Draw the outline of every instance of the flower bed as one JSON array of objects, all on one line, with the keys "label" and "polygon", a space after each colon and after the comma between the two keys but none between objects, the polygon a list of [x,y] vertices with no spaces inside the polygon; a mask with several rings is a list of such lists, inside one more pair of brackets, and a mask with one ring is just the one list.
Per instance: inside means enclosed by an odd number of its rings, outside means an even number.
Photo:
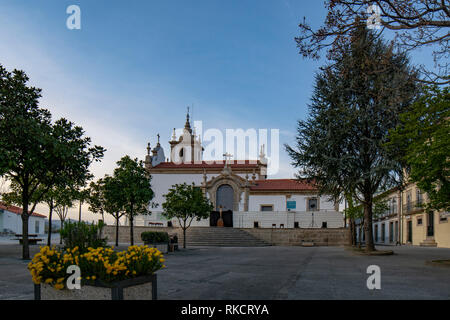
[{"label": "flower bed", "polygon": [[[85,287],[94,287],[97,294],[109,296],[107,292],[111,292],[111,298],[124,298],[124,292],[133,290],[127,288],[138,285],[142,286],[147,283],[152,283],[152,299],[156,298],[156,290],[153,290],[153,285],[156,289],[156,271],[164,267],[164,258],[159,250],[145,246],[130,246],[126,251],[116,252],[111,248],[100,247],[95,249],[89,247],[86,252],[80,252],[77,247],[62,251],[47,247],[41,247],[40,252],[36,254],[28,266],[34,283],[39,287],[39,292],[34,294],[40,298],[55,298],[55,296],[72,296],[76,298]],[[72,265],[79,266],[81,273],[81,290],[70,290],[66,289],[66,283],[71,274],[66,273],[67,268]],[[58,295],[54,292],[47,290],[51,287],[57,290],[62,290],[65,292]],[[106,292],[100,293],[101,288],[105,288]],[[129,297],[136,297],[135,293]],[[42,294],[46,292],[51,295]],[[87,299],[86,295],[81,295]]]}]

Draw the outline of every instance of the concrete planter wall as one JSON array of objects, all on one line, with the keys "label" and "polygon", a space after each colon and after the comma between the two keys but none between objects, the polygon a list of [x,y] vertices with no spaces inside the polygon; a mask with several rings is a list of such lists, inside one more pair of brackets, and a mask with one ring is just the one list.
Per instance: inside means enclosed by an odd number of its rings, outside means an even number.
[{"label": "concrete planter wall", "polygon": [[149,247],[158,249],[161,253],[165,254],[168,253],[168,243],[150,243],[144,242],[144,244],[149,246]]},{"label": "concrete planter wall", "polygon": [[62,290],[55,290],[51,285],[43,284],[35,285],[35,300],[157,300],[157,277],[155,273],[154,275],[144,276],[107,284],[98,282],[94,285],[81,285],[81,289],[77,290],[70,290],[66,289]]}]

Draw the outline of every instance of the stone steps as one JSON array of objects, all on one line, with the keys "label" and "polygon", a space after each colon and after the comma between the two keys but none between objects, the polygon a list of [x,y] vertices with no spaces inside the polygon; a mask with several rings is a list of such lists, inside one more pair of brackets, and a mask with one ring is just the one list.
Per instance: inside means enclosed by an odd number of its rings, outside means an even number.
[{"label": "stone steps", "polygon": [[425,247],[437,247],[437,243],[435,242],[434,238],[429,238],[425,239],[422,243],[421,241],[420,246]]},{"label": "stone steps", "polygon": [[[241,230],[232,228],[204,227],[194,227],[187,229],[186,238],[187,246],[204,246],[227,247],[253,247],[268,246],[269,244]],[[180,236],[179,241],[182,245],[183,241],[182,236]]]}]

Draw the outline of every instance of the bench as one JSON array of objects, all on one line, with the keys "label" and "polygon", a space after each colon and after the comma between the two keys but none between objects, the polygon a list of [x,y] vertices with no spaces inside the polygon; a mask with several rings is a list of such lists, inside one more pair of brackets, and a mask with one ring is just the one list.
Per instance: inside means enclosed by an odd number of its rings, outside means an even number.
[{"label": "bench", "polygon": [[164,224],[163,223],[159,223],[149,222],[148,225],[151,226],[163,226]]},{"label": "bench", "polygon": [[[43,240],[44,239],[36,238],[39,236],[36,234],[29,234],[28,237],[28,243],[31,245],[37,244],[39,242]],[[19,240],[19,243],[22,244],[23,244],[23,235],[21,234],[15,234],[15,236],[16,238],[12,240]]]}]

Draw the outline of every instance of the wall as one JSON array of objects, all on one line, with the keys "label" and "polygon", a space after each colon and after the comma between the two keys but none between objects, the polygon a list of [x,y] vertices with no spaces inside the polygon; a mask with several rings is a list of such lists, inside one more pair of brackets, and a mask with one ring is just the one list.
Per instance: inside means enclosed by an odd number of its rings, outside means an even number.
[{"label": "wall", "polygon": [[[341,212],[331,211],[320,210],[322,211],[306,212],[260,212],[239,212],[233,213],[233,226],[239,228],[254,228],[254,222],[258,222],[259,228],[272,228],[274,224],[276,228],[284,227],[285,228],[294,228],[296,222],[298,222],[300,228],[322,228],[322,222],[327,222],[327,228],[343,228],[343,216]],[[314,222],[313,219],[313,213],[314,215]]]},{"label": "wall", "polygon": [[308,242],[313,242],[317,246],[342,246],[350,244],[350,230],[342,228],[338,229],[266,229],[254,228],[252,229],[241,229],[252,235],[273,245],[280,246],[301,246],[303,241]]},{"label": "wall", "polygon": [[[179,228],[157,227],[145,227],[133,226],[133,236],[135,244],[142,244],[141,235],[142,232],[151,231],[166,232],[170,235],[173,234],[177,234],[180,239],[182,235],[182,230]],[[130,243],[130,227],[126,226],[119,226],[119,243]],[[113,224],[112,226],[105,226],[103,230],[103,235],[107,237],[109,242],[115,242],[116,234],[116,228]]]},{"label": "wall", "polygon": [[[274,245],[287,246],[297,246],[302,244],[302,241],[313,241],[315,245],[324,246],[339,246],[348,245],[350,241],[350,233],[349,229],[339,228],[341,229],[262,229],[241,229],[256,237]],[[141,233],[147,231],[153,231],[166,232],[170,234],[177,234],[180,242],[182,242],[182,229],[178,228],[156,227],[134,227],[134,240],[135,244],[142,244]],[[119,243],[130,243],[130,228],[126,226],[119,226]],[[108,239],[111,242],[115,242],[115,226],[105,226],[103,233]]]},{"label": "wall", "polygon": [[[249,211],[260,211],[260,205],[273,205],[274,207],[273,211],[285,211],[288,209],[286,207],[287,201],[296,201],[296,209],[293,211],[307,211],[307,199],[316,196],[314,195],[305,195],[293,194],[287,199],[286,195],[278,195],[274,194],[268,195],[261,195],[251,194],[249,197]],[[333,201],[328,201],[327,197],[317,197],[319,200],[319,210],[335,210],[334,203]]]},{"label": "wall", "polygon": [[[0,214],[0,218],[2,221],[2,227],[0,231],[6,230],[10,230],[18,234],[22,234],[22,216],[5,210],[4,212]],[[28,234],[35,234],[42,235],[45,233],[44,226],[45,222],[45,218],[30,216],[28,222]],[[38,232],[36,232],[35,225],[38,222],[39,226]]]}]

